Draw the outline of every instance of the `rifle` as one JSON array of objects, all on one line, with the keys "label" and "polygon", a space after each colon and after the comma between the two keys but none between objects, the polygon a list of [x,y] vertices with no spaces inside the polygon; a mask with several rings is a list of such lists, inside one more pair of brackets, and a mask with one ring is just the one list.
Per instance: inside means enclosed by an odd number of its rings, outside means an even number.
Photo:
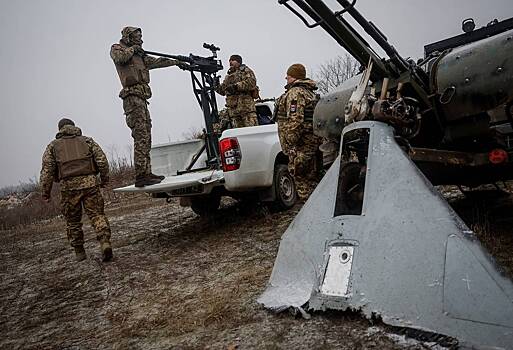
[{"label": "rifle", "polygon": [[[178,55],[174,55],[150,51],[144,51],[146,54],[180,60],[179,68],[190,71],[192,83],[193,91],[198,102],[203,112],[205,123],[205,127],[204,132],[205,136],[205,145],[207,153],[207,166],[211,168],[219,169],[221,164],[219,152],[218,138],[213,129],[213,123],[218,122],[219,118],[215,90],[219,82],[219,76],[217,76],[217,72],[223,69],[222,63],[217,57],[217,52],[221,49],[211,44],[204,43],[202,47],[212,51],[212,56],[206,57],[189,54],[189,56]],[[194,157],[191,163],[182,173],[190,171],[196,161],[200,157]]]}]

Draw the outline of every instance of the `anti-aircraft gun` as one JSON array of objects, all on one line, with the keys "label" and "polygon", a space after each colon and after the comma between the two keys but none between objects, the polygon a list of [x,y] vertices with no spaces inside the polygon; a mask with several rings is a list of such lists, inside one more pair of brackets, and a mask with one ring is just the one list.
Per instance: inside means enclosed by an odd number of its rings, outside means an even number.
[{"label": "anti-aircraft gun", "polygon": [[[466,33],[425,46],[425,57],[417,61],[403,58],[374,24],[366,20],[355,7],[356,1],[335,0],[342,7],[334,11],[321,0],[279,0],[310,28],[321,27],[354,57],[363,67],[362,73],[321,98],[314,111],[314,133],[339,142],[339,155],[283,236],[269,285],[258,301],[268,308],[277,311],[292,308],[306,315],[307,310],[344,309],[359,310],[368,317],[377,317],[394,326],[412,328],[438,342],[450,344],[454,341],[475,346],[509,348],[513,347],[513,284],[500,270],[473,233],[453,211],[433,186],[439,184],[477,185],[513,178],[513,19],[492,23],[476,31],[472,20],[462,22]],[[388,57],[382,58],[353,26],[354,21]]]},{"label": "anti-aircraft gun", "polygon": [[189,56],[177,55],[173,55],[150,51],[144,51],[147,54],[175,59],[182,62],[179,67],[190,72],[191,76],[193,91],[198,102],[203,112],[205,124],[205,145],[193,157],[191,162],[184,171],[177,172],[182,173],[189,172],[206,148],[207,156],[207,166],[217,169],[220,169],[220,157],[219,152],[218,137],[213,128],[213,123],[218,122],[219,118],[215,92],[215,88],[219,81],[217,73],[223,69],[222,63],[217,57],[217,52],[221,49],[212,44],[203,43],[203,47],[211,51],[212,55],[208,57],[199,56],[191,54]]},{"label": "anti-aircraft gun", "polygon": [[[500,22],[495,21],[482,28],[474,30],[473,20],[463,22],[466,33],[425,46],[425,57],[416,62],[402,57],[387,40],[385,36],[373,23],[366,20],[348,0],[340,0],[343,10],[334,13],[321,1],[294,1],[315,23],[310,25],[300,13],[296,12],[310,27],[321,26],[366,68],[359,81],[351,80],[320,101],[314,117],[315,132],[323,137],[338,139],[344,127],[350,123],[363,120],[381,121],[393,126],[397,137],[401,137],[410,147],[407,151],[433,184],[456,184],[475,185],[513,178],[513,58],[513,19]],[[350,15],[387,55],[388,59],[382,59],[343,17],[343,13]],[[287,1],[281,1],[285,6],[292,8]]]}]

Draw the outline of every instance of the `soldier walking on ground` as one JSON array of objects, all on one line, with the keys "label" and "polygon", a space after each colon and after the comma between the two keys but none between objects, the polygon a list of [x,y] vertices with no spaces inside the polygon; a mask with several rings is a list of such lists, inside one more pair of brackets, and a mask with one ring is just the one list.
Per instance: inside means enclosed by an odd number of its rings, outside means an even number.
[{"label": "soldier walking on ground", "polygon": [[153,174],[151,168],[150,152],[151,148],[151,118],[147,106],[152,94],[149,84],[150,80],[149,70],[177,65],[181,62],[167,58],[157,58],[147,55],[142,48],[142,29],[134,27],[126,27],[121,31],[122,37],[119,43],[112,45],[110,55],[115,64],[122,86],[119,96],[123,101],[123,108],[125,113],[127,126],[131,129],[131,134],[134,140],[135,187],[142,187],[161,182],[166,177]]},{"label": "soldier walking on ground", "polygon": [[293,175],[300,198],[307,199],[319,180],[321,170],[318,147],[321,143],[321,139],[313,134],[313,111],[319,96],[314,92],[317,88],[315,81],[306,77],[306,68],[301,64],[293,64],[288,68],[286,77],[287,83],[285,87],[286,92],[280,96],[277,102],[277,112],[278,132],[282,149],[289,159],[289,171]]},{"label": "soldier walking on ground", "polygon": [[40,183],[43,200],[49,201],[54,180],[60,183],[62,213],[66,221],[67,229],[67,237],[75,251],[77,262],[86,259],[86,253],[84,249],[84,240],[81,221],[83,208],[96,232],[103,256],[103,261],[110,261],[113,255],[110,240],[111,233],[109,223],[104,213],[104,203],[100,188],[106,185],[109,180],[109,167],[107,159],[101,148],[92,138],[83,136],[80,128],[76,127],[72,120],[63,117],[58,124],[59,131],[55,139],[47,147],[42,158],[42,167],[40,175]]},{"label": "soldier walking on ground", "polygon": [[242,64],[242,57],[239,55],[232,55],[229,60],[230,67],[224,80],[216,89],[219,94],[226,97],[226,106],[231,123],[233,128],[247,127],[258,125],[257,121],[257,117],[254,99],[258,96],[258,88],[256,82],[256,78],[252,70],[244,64]]}]

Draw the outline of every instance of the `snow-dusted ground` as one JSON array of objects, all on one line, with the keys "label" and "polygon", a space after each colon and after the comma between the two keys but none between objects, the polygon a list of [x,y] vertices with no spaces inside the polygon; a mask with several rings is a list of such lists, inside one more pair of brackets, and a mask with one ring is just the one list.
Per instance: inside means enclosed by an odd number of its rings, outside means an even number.
[{"label": "snow-dusted ground", "polygon": [[217,216],[209,220],[201,219],[188,208],[181,208],[175,200],[171,204],[138,196],[112,201],[108,206],[115,260],[110,263],[101,263],[99,246],[89,225],[85,225],[87,261],[77,263],[67,242],[62,218],[13,231],[0,231],[0,348],[7,349],[233,349],[432,349],[436,344],[419,342],[391,333],[382,323],[373,325],[356,314],[330,312],[313,315],[308,321],[286,313],[276,315],[265,310],[256,303],[256,298],[264,289],[271,272],[281,236],[300,207],[284,213],[271,213],[263,207],[244,207],[232,201],[225,201]]}]

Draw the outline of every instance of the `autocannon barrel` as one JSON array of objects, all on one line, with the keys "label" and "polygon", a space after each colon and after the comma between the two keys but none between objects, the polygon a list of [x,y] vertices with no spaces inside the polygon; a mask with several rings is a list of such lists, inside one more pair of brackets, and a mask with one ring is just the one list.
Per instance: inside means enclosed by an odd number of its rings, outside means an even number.
[{"label": "autocannon barrel", "polygon": [[192,63],[193,59],[187,56],[179,55],[173,55],[162,53],[150,51],[145,51],[147,50],[143,51],[147,54],[157,56],[174,59],[184,62]]}]

